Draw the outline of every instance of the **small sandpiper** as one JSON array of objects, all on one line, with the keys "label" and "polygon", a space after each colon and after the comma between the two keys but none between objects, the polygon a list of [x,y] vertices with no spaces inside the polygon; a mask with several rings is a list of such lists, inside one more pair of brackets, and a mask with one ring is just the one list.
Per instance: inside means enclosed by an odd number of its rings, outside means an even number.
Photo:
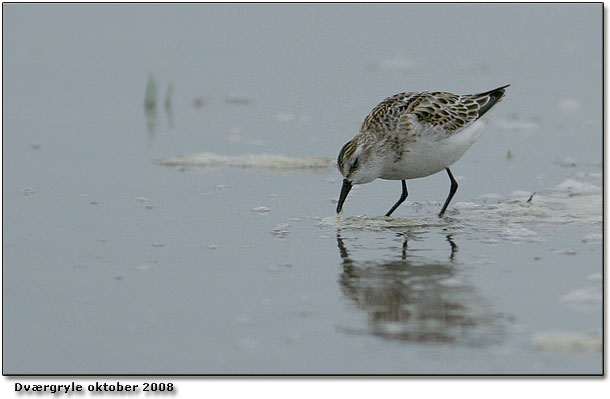
[{"label": "small sandpiper", "polygon": [[353,185],[368,183],[377,178],[402,181],[402,193],[399,199],[385,215],[389,217],[408,196],[406,180],[429,176],[445,169],[451,181],[450,192],[440,212],[439,217],[444,214],[458,187],[456,180],[449,169],[481,135],[486,122],[480,118],[504,97],[506,85],[490,91],[478,94],[460,95],[444,92],[405,92],[387,98],[374,108],[365,119],[358,134],[343,146],[338,156],[337,165],[344,179],[337,207],[337,214],[341,212],[345,200]]}]

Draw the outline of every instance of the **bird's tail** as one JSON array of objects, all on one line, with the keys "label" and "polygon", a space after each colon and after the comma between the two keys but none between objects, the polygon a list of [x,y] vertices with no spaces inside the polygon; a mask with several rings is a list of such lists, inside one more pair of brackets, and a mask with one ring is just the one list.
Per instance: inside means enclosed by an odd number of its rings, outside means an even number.
[{"label": "bird's tail", "polygon": [[480,105],[479,113],[479,117],[483,116],[486,112],[490,110],[492,107],[503,99],[505,95],[505,89],[511,85],[506,85],[501,87],[482,93],[470,95],[470,97],[476,101]]}]

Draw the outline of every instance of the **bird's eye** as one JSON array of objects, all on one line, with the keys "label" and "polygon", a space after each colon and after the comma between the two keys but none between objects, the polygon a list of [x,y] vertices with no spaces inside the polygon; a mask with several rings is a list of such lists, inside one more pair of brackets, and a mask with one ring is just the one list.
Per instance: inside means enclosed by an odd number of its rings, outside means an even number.
[{"label": "bird's eye", "polygon": [[355,170],[358,166],[359,162],[359,160],[360,159],[356,158],[351,168],[351,170]]}]

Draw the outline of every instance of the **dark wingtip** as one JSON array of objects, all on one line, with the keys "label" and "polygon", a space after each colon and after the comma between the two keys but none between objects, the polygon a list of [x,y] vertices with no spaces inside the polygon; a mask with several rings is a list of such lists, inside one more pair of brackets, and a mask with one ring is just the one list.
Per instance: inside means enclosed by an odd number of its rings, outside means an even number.
[{"label": "dark wingtip", "polygon": [[504,94],[506,88],[512,86],[509,84],[502,86],[492,90],[482,93],[477,94],[477,96],[484,96],[489,95],[493,96],[495,94]]},{"label": "dark wingtip", "polygon": [[479,118],[487,112],[497,103],[502,100],[504,96],[506,87],[510,87],[510,83],[506,85],[502,86],[487,92],[476,94],[475,97],[483,98],[488,96],[489,100],[480,108],[479,113]]}]

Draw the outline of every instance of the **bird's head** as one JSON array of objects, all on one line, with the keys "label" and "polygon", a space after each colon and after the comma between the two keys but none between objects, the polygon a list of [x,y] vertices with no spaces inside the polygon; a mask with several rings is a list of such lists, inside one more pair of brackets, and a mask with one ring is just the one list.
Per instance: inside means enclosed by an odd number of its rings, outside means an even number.
[{"label": "bird's head", "polygon": [[355,184],[362,184],[370,182],[380,176],[383,165],[379,157],[376,157],[372,147],[367,146],[365,142],[360,140],[358,135],[344,145],[338,156],[337,162],[337,166],[344,178],[343,185],[337,208],[337,213],[340,213],[343,204],[351,188]]}]

